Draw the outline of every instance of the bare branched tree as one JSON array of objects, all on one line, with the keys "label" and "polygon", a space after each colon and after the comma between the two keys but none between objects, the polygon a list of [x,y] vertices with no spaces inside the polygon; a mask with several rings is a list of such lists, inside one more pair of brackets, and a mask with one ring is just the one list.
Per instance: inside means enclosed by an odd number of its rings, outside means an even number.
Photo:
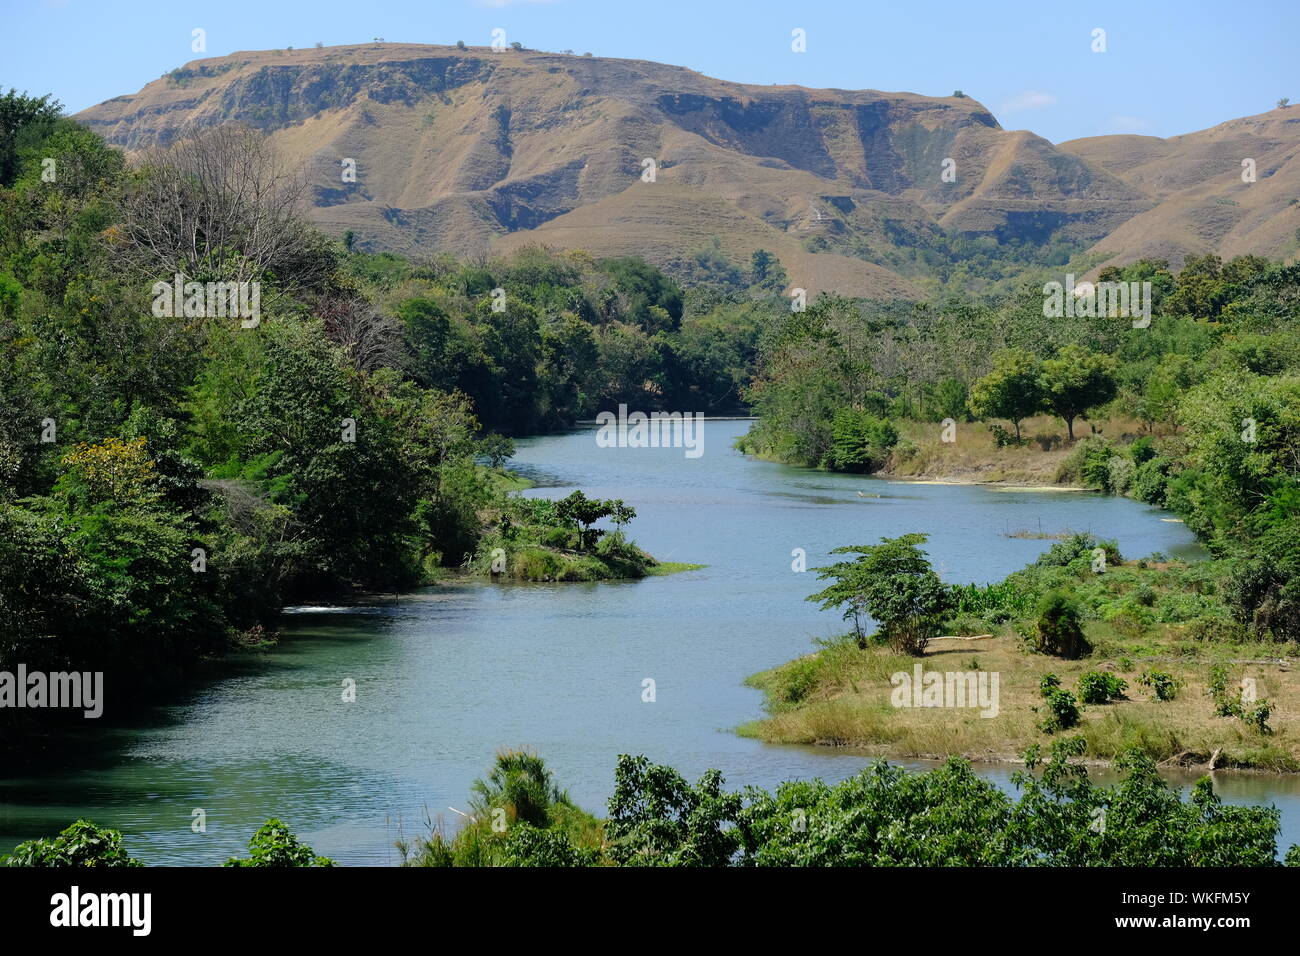
[{"label": "bare branched tree", "polygon": [[408,357],[400,323],[394,318],[383,314],[362,297],[346,298],[323,298],[316,303],[313,310],[323,321],[325,331],[330,340],[344,349],[355,367],[369,373],[383,367],[398,369],[404,368]]},{"label": "bare branched tree", "polygon": [[228,281],[246,281],[271,276],[286,287],[298,289],[317,287],[333,268],[326,242],[298,216],[306,182],[303,171],[288,167],[262,133],[241,124],[228,124],[206,130],[170,146],[150,150],[140,159],[137,179],[124,200],[123,233],[136,264],[155,278],[168,279],[176,272],[197,279],[206,275]]}]

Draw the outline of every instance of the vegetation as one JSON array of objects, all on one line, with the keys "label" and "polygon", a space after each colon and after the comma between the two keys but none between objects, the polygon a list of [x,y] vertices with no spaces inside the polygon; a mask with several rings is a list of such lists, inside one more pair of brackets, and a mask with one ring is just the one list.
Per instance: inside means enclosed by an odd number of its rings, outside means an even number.
[{"label": "vegetation", "polygon": [[[78,820],[54,838],[28,841],[17,846],[12,854],[0,856],[0,866],[23,867],[139,867],[145,864],[130,856],[122,845],[122,835],[119,831],[99,827],[87,820]],[[246,858],[233,858],[223,865],[231,867],[281,867],[334,866],[333,860],[315,854],[311,848],[301,843],[284,822],[270,818],[249,841],[250,856]]]},{"label": "vegetation", "polygon": [[[1014,775],[1017,797],[978,777],[966,761],[953,757],[935,771],[913,772],[879,761],[837,785],[816,780],[782,783],[774,793],[755,787],[729,792],[719,771],[710,769],[693,785],[671,767],[654,764],[643,756],[619,756],[606,820],[577,809],[554,783],[542,759],[516,750],[499,754],[489,777],[475,783],[474,813],[451,838],[440,824],[430,824],[428,836],[398,842],[406,866],[649,866],[658,867],[865,866],[1197,866],[1266,867],[1278,865],[1279,811],[1274,808],[1223,806],[1208,777],[1200,779],[1187,800],[1160,778],[1149,756],[1127,752],[1119,762],[1122,778],[1115,786],[1097,786],[1076,759],[1086,754],[1083,738],[1071,737],[1056,742],[1045,761],[1036,745],[1024,753],[1025,767]],[[299,843],[282,823],[271,819],[250,842],[251,859],[230,861],[231,866],[326,866],[332,863]],[[113,850],[83,851],[76,865],[130,865],[116,843]],[[1300,862],[1300,852],[1293,846],[1283,857],[1288,866]],[[13,857],[9,865],[70,865],[66,862],[19,862]],[[117,835],[81,821],[64,836],[79,828]]]},{"label": "vegetation", "polygon": [[[508,434],[569,425],[607,402],[733,410],[764,305],[745,299],[699,307],[658,270],[632,258],[602,262],[533,248],[496,262],[420,262],[347,250],[306,225],[293,211],[304,185],[257,132],[229,123],[146,155],[135,167],[81,126],[59,116],[58,103],[11,92],[0,101],[0,470],[0,669],[103,671],[110,687],[109,714],[173,686],[200,663],[233,647],[268,645],[282,605],[303,599],[410,588],[455,568],[528,580],[586,580],[642,576],[657,565],[625,537],[633,508],[574,495],[559,503],[520,500],[501,469],[514,452]],[[29,732],[58,719],[58,711],[3,709],[5,731],[22,721]]]},{"label": "vegetation", "polygon": [[[821,644],[817,652],[750,678],[766,694],[770,716],[740,729],[742,733],[772,742],[849,744],[879,754],[934,757],[956,753],[979,759],[1009,759],[1047,734],[1073,728],[1085,739],[1091,759],[1115,761],[1132,748],[1159,762],[1300,771],[1300,685],[1292,665],[1300,656],[1300,645],[1257,633],[1233,615],[1231,583],[1236,572],[1232,561],[1176,562],[1160,556],[1125,562],[1110,543],[1075,534],[1057,543],[1030,565],[989,587],[949,585],[948,609],[940,620],[941,635],[980,634],[978,670],[1000,675],[997,719],[984,719],[971,709],[891,707],[891,675],[911,670],[913,658],[888,647],[858,642],[855,632]],[[946,638],[932,637],[922,659],[927,669],[952,670],[951,656],[970,648]],[[1128,688],[1135,682],[1151,693],[1134,695]],[[1104,556],[1104,572],[1098,573],[1097,552]]]},{"label": "vegetation", "polygon": [[0,855],[0,865],[15,867],[73,867],[77,868],[136,867],[144,865],[129,855],[122,845],[122,834],[118,831],[99,827],[85,819],[74,822],[56,837],[36,839],[19,844],[10,855]]},{"label": "vegetation", "polygon": [[869,614],[881,624],[880,639],[899,652],[922,655],[930,639],[937,634],[942,615],[954,603],[917,545],[925,543],[926,535],[912,534],[893,539],[883,538],[880,545],[840,547],[833,550],[833,554],[857,554],[856,560],[816,569],[819,579],[835,579],[835,583],[806,599],[821,603],[823,610],[845,605],[844,619],[852,618],[859,647],[866,647],[869,640],[861,628],[861,614]]},{"label": "vegetation", "polygon": [[315,854],[311,847],[301,843],[288,827],[280,820],[271,818],[249,840],[249,858],[232,858],[223,865],[227,867],[324,867],[333,866],[334,862],[328,858]]},{"label": "vegetation", "polygon": [[507,750],[499,753],[489,774],[473,785],[472,812],[458,832],[449,836],[441,821],[428,821],[428,835],[399,840],[397,845],[405,866],[575,866],[594,865],[601,861],[604,839],[602,823],[574,805],[565,792],[554,783],[551,772],[540,757],[528,751]]}]

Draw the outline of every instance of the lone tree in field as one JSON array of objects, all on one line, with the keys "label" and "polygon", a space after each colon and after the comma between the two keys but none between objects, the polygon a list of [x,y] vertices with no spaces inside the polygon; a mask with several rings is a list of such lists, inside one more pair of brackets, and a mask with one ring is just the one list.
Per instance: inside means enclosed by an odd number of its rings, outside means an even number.
[{"label": "lone tree in field", "polygon": [[1026,350],[1001,350],[993,356],[993,370],[973,384],[968,402],[971,412],[979,418],[997,417],[1011,420],[1018,440],[1021,436],[1020,422],[1040,410],[1043,400],[1040,379],[1041,370],[1039,360]]},{"label": "lone tree in field", "polygon": [[1115,375],[1116,361],[1111,357],[1090,351],[1078,345],[1069,345],[1059,350],[1055,358],[1042,362],[1041,382],[1044,405],[1067,423],[1069,441],[1074,441],[1073,426],[1074,420],[1089,410],[1112,400],[1118,391]]},{"label": "lone tree in field", "polygon": [[859,647],[865,648],[868,641],[861,628],[861,615],[868,614],[879,623],[881,634],[895,650],[918,656],[923,654],[928,641],[938,633],[943,614],[951,609],[952,603],[948,589],[938,578],[918,545],[925,543],[927,535],[913,533],[894,538],[882,538],[879,545],[840,547],[830,553],[859,555],[856,559],[816,569],[819,579],[833,579],[835,583],[805,599],[819,602],[825,611],[845,605],[844,620],[852,619]]}]

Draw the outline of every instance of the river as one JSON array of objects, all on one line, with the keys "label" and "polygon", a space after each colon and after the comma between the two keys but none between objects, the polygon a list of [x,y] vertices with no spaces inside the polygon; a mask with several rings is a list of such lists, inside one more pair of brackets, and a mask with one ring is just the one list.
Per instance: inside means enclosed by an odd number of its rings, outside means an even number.
[{"label": "river", "polygon": [[[485,773],[497,748],[527,746],[539,751],[578,804],[600,813],[610,793],[616,755],[640,752],[691,777],[716,766],[732,787],[811,777],[842,779],[868,763],[861,755],[824,748],[772,746],[736,736],[733,727],[762,715],[760,693],[741,684],[745,676],[810,650],[812,639],[840,631],[839,617],[802,600],[817,584],[812,574],[792,571],[793,550],[805,549],[808,568],[824,562],[831,548],[919,530],[930,535],[927,551],[945,581],[992,582],[1033,560],[1052,542],[1007,536],[1016,531],[1089,531],[1117,541],[1124,556],[1200,554],[1192,535],[1168,514],[1130,500],[1086,494],[911,483],[813,472],[745,458],[730,447],[749,423],[719,420],[705,425],[705,454],[691,460],[681,449],[597,448],[592,429],[519,441],[515,467],[539,485],[530,494],[561,496],[580,486],[589,496],[623,498],[639,512],[629,532],[659,559],[705,564],[700,570],[626,583],[510,585],[458,581],[352,608],[299,608],[286,613],[282,643],[272,653],[228,660],[204,686],[151,711],[129,727],[99,728],[93,740],[46,766],[0,780],[0,849],[36,835],[52,834],[79,816],[123,830],[131,853],[149,863],[210,866],[244,850],[249,835],[270,816],[280,817],[318,851],[346,864],[395,864],[394,838],[423,832],[426,814],[454,826],[473,779]],[[1300,777],[1219,773],[1215,781],[1228,803],[1274,803],[1283,809],[1282,848],[1300,840]],[[1006,787],[1013,768],[987,765],[979,772]],[[191,829],[194,809],[206,813],[206,833]],[[655,702],[641,700],[644,679],[655,681]],[[343,683],[356,682],[356,702],[343,703]]]}]

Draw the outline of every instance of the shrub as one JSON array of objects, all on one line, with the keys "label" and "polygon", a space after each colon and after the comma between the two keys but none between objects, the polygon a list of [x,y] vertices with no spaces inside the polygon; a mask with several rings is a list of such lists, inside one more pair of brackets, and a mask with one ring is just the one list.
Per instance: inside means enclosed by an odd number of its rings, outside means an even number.
[{"label": "shrub", "polygon": [[1048,713],[1040,726],[1045,733],[1051,734],[1074,727],[1079,723],[1079,712],[1075,696],[1058,688],[1051,688],[1044,694]]},{"label": "shrub", "polygon": [[1105,615],[1105,619],[1118,633],[1127,638],[1134,639],[1140,637],[1148,631],[1152,623],[1153,616],[1150,611],[1138,605],[1127,602],[1122,602],[1109,609]]},{"label": "shrub", "polygon": [[19,844],[10,855],[0,857],[0,865],[31,867],[74,867],[79,869],[89,867],[135,867],[144,865],[139,861],[131,858],[122,845],[122,835],[119,831],[100,827],[85,819],[79,819],[53,839],[41,838]]},{"label": "shrub", "polygon": [[1114,449],[1110,440],[1097,436],[1088,436],[1078,442],[1073,452],[1063,461],[1056,474],[1056,482],[1061,483],[1079,484],[1099,490],[1109,491],[1110,461],[1114,455]]},{"label": "shrub", "polygon": [[1134,478],[1136,468],[1132,460],[1123,456],[1115,455],[1108,460],[1105,484],[1106,490],[1117,495],[1122,495],[1127,493]]},{"label": "shrub", "polygon": [[1091,648],[1083,633],[1078,608],[1067,595],[1061,592],[1050,592],[1041,600],[1038,611],[1037,630],[1030,642],[1033,651],[1067,659],[1076,659],[1090,652]]},{"label": "shrub", "polygon": [[1135,466],[1140,466],[1155,458],[1157,454],[1152,438],[1148,436],[1142,436],[1135,440],[1129,448],[1129,454]]},{"label": "shrub", "polygon": [[1194,618],[1187,622],[1186,635],[1193,640],[1207,642],[1238,643],[1243,637],[1243,628],[1231,620],[1219,615],[1210,614]]},{"label": "shrub", "polygon": [[1262,734],[1271,734],[1272,731],[1267,722],[1272,712],[1271,702],[1266,699],[1260,699],[1252,705],[1241,705],[1240,718],[1247,724]]},{"label": "shrub", "polygon": [[287,825],[273,817],[257,830],[249,842],[250,857],[244,858],[231,858],[222,866],[229,867],[327,867],[335,865],[332,859],[317,855],[312,848],[300,842]]},{"label": "shrub", "polygon": [[1093,549],[1100,548],[1105,552],[1107,566],[1118,566],[1124,562],[1115,541],[1102,541],[1087,533],[1077,533],[1064,540],[1057,542],[1046,552],[1037,558],[1034,567],[1067,567],[1082,558],[1091,560]]},{"label": "shrub", "polygon": [[1079,684],[1079,698],[1085,704],[1104,704],[1112,700],[1122,699],[1128,684],[1116,675],[1102,671],[1090,671],[1081,676]]},{"label": "shrub", "polygon": [[1168,673],[1155,670],[1147,670],[1137,679],[1140,684],[1151,688],[1157,701],[1171,701],[1175,699],[1178,691],[1181,687],[1181,682]]},{"label": "shrub", "polygon": [[997,448],[1012,447],[1021,447],[1029,443],[1030,439],[1016,436],[997,423],[989,423],[988,429],[992,436]]},{"label": "shrub", "polygon": [[600,853],[598,849],[575,846],[565,834],[522,823],[512,827],[502,846],[502,864],[506,866],[533,867],[585,867],[599,865]]},{"label": "shrub", "polygon": [[1165,506],[1170,465],[1170,460],[1163,457],[1155,457],[1140,464],[1134,472],[1130,486],[1132,497],[1140,501],[1159,507]]},{"label": "shrub", "polygon": [[883,466],[890,450],[898,441],[898,434],[892,423],[859,409],[842,409],[836,412],[832,422],[832,446],[828,458],[828,465],[835,471],[864,473],[875,471]]}]

